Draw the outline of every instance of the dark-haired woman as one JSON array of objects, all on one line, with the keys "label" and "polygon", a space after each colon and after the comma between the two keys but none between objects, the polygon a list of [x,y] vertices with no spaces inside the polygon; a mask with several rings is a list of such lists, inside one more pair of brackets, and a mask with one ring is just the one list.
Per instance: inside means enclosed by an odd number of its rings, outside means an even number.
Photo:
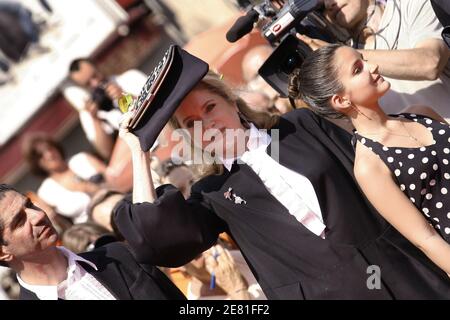
[{"label": "dark-haired woman", "polygon": [[364,193],[381,215],[403,235],[419,248],[437,265],[450,275],[450,198],[447,194],[450,190],[450,127],[442,118],[415,114],[386,115],[377,101],[389,90],[390,85],[378,72],[378,67],[368,63],[358,51],[348,47],[337,45],[331,45],[318,50],[306,59],[291,81],[291,94],[302,99],[317,113],[325,117],[349,117],[354,127],[354,142],[356,151],[354,169],[355,176]]},{"label": "dark-haired woman", "polygon": [[[450,297],[450,283],[445,273],[440,270],[371,208],[361,194],[353,178],[353,152],[349,134],[307,110],[295,110],[280,118],[252,112],[217,75],[209,72],[181,102],[172,120],[174,127],[184,129],[183,133],[206,158],[215,160],[208,175],[192,186],[191,195],[186,201],[179,190],[169,185],[163,185],[155,191],[152,186],[147,154],[142,152],[138,139],[126,129],[129,117],[125,118],[120,134],[130,147],[132,153],[134,176],[133,200],[127,199],[117,206],[114,215],[116,223],[139,260],[170,267],[183,265],[213,245],[221,232],[228,231],[238,245],[268,299],[426,299]],[[226,135],[226,131],[248,133],[244,149],[239,149],[237,139],[246,135]],[[374,273],[373,264],[381,273]],[[206,138],[213,128],[215,133]]]},{"label": "dark-haired woman", "polygon": [[23,146],[23,152],[32,172],[44,179],[37,192],[38,196],[54,209],[58,213],[70,219],[75,223],[80,223],[84,222],[88,219],[87,210],[90,200],[94,193],[100,189],[100,185],[97,178],[100,177],[105,168],[104,164],[96,158],[86,153],[79,153],[66,161],[64,155],[62,147],[49,136],[44,134],[36,134],[26,139]]}]

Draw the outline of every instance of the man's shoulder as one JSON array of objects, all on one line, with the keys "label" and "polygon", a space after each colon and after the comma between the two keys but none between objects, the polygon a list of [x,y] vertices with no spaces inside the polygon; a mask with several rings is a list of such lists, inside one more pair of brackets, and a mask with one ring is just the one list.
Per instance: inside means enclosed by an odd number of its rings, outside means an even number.
[{"label": "man's shoulder", "polygon": [[100,247],[96,248],[91,251],[80,253],[79,255],[85,259],[90,261],[94,263],[94,264],[99,263],[105,263],[112,262],[113,259],[120,262],[126,262],[136,261],[129,248],[125,243],[117,241],[118,242],[109,243]]},{"label": "man's shoulder", "polygon": [[214,174],[208,175],[202,178],[193,185],[191,189],[193,194],[199,194],[203,192],[208,192],[217,191],[223,184],[227,179],[228,176],[230,175],[228,171],[224,168],[224,172],[221,174]]},{"label": "man's shoulder", "polygon": [[19,300],[39,300],[39,299],[36,294],[25,288],[21,286],[20,287]]},{"label": "man's shoulder", "polygon": [[289,112],[283,115],[280,119],[279,125],[276,127],[283,130],[285,134],[296,131],[298,134],[298,130],[306,130],[312,133],[317,131],[330,130],[337,128],[337,126],[330,121],[319,116],[309,109],[307,108],[300,108]]},{"label": "man's shoulder", "polygon": [[316,119],[318,116],[312,111],[308,108],[299,108],[288,112],[281,116],[281,119],[285,119],[291,121],[299,120],[304,120],[308,121],[312,119]]}]

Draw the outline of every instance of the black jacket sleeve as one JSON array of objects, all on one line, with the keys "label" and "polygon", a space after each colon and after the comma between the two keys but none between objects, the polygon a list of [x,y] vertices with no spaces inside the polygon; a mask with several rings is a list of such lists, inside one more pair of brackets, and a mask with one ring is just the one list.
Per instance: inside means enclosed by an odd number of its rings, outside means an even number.
[{"label": "black jacket sleeve", "polygon": [[185,264],[213,245],[217,240],[219,234],[226,230],[226,224],[202,201],[203,197],[199,191],[195,191],[195,184],[190,199],[185,200],[181,192],[172,185],[163,185],[156,189],[157,198],[152,204],[148,202],[133,204],[129,195],[114,208],[113,219],[118,229],[128,242],[138,262],[167,267],[177,267]]}]

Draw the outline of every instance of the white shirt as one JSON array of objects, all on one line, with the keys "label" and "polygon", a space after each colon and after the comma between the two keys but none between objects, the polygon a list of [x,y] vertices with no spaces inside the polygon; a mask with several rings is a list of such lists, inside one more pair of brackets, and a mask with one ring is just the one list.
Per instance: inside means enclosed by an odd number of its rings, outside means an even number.
[{"label": "white shirt", "polygon": [[[91,198],[87,193],[79,191],[74,191],[67,189],[55,180],[49,177],[44,179],[37,192],[38,196],[43,199],[46,203],[55,208],[58,213],[73,220],[74,223],[82,223],[87,221],[88,217],[87,212],[87,208],[90,202]],[[87,180],[91,177],[99,173],[94,166],[91,165],[85,153],[77,153],[68,160],[68,166],[77,176]]]},{"label": "white shirt", "polygon": [[48,204],[54,208],[56,212],[70,219],[75,223],[82,223],[87,221],[88,217],[87,212],[87,208],[90,202],[90,196],[86,193],[79,191],[75,191],[69,190],[52,178],[49,177],[44,179],[37,192],[38,196]]},{"label": "white shirt", "polygon": [[64,255],[68,259],[67,279],[56,286],[46,285],[31,285],[26,283],[17,275],[18,283],[24,288],[36,294],[37,297],[41,300],[58,300],[58,298],[68,300],[116,300],[114,296],[96,279],[91,275],[81,266],[76,261],[81,261],[86,263],[96,270],[98,270],[95,264],[75,254],[69,250],[63,247],[57,247]]},{"label": "white shirt", "polygon": [[[313,233],[325,239],[325,226],[321,212],[319,202],[312,184],[306,177],[281,165],[267,154],[266,150],[271,142],[271,138],[266,132],[258,130],[253,124],[250,124],[250,133],[247,145],[248,151],[244,152],[239,160],[247,164],[260,178],[270,193],[288,209],[289,213]],[[221,159],[226,170],[230,171],[233,163],[236,158]]]},{"label": "white shirt", "polygon": [[[443,28],[436,16],[429,0],[388,0],[377,32],[375,45],[377,50],[393,50],[412,49],[419,43],[427,39],[435,39],[442,40],[441,33]],[[417,104],[430,106],[441,115],[448,120],[450,119],[450,110],[449,106],[450,98],[450,60],[444,70],[436,80],[424,80],[418,81],[406,80],[402,80],[385,77],[385,79],[391,83],[391,89],[380,100],[380,104],[386,113],[399,113],[406,107]],[[366,46],[365,49],[374,49],[370,46]]]}]

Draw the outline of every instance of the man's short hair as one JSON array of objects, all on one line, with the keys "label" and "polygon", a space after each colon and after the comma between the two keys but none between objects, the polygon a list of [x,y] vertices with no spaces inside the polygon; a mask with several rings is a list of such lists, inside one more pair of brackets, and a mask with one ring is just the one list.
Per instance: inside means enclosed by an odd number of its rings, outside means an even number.
[{"label": "man's short hair", "polygon": [[70,63],[69,69],[69,73],[75,72],[80,70],[80,66],[82,62],[90,63],[88,64],[94,65],[94,64],[92,60],[88,58],[78,58],[74,60]]},{"label": "man's short hair", "polygon": [[0,202],[3,199],[6,193],[6,192],[11,191],[19,192],[16,189],[11,186],[7,184],[0,184]]},{"label": "man's short hair", "polygon": [[[3,200],[6,194],[6,192],[13,191],[18,192],[16,189],[11,186],[7,184],[0,184],[0,202]],[[4,225],[4,224],[2,219],[0,215],[0,245],[4,245],[5,243],[3,239]],[[0,266],[3,266],[8,267],[8,265],[6,262],[0,261]]]}]

